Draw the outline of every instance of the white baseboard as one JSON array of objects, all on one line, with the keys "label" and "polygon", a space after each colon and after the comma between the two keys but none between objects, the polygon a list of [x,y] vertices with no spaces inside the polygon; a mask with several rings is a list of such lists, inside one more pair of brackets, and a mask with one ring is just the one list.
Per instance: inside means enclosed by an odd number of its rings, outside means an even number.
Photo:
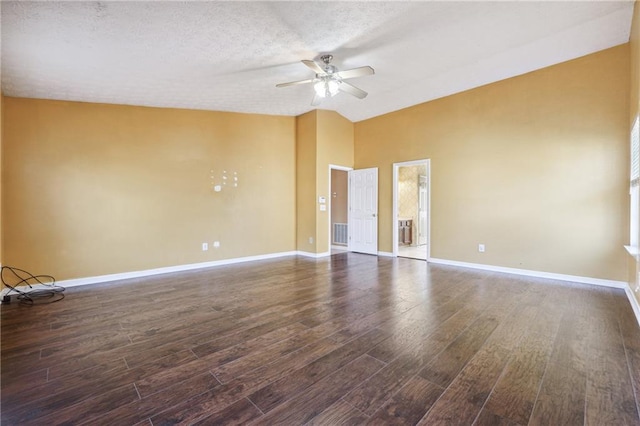
[{"label": "white baseboard", "polygon": [[315,253],[303,251],[296,251],[295,254],[306,257],[317,258],[326,257],[331,255],[331,251],[320,253]]},{"label": "white baseboard", "polygon": [[[129,272],[65,280],[56,282],[55,284],[66,288],[78,286],[95,284],[141,277],[214,267],[252,261],[263,260],[296,255],[307,257],[318,258],[330,256],[331,252],[317,253],[298,251],[290,251],[259,255],[182,265]],[[640,305],[626,282],[578,276],[544,272],[488,265],[433,258],[428,258],[429,263],[463,267],[497,272],[501,272],[534,277],[552,279],[624,289],[639,325],[640,325]],[[21,286],[17,289],[25,291],[33,289],[46,288],[41,285],[33,285],[31,289],[26,286]],[[378,256],[394,257],[393,253],[387,252],[378,252]],[[0,293],[0,298],[11,290],[5,287]]]},{"label": "white baseboard", "polygon": [[623,289],[625,292],[630,303],[639,326],[640,326],[640,306],[631,289],[627,283],[622,281],[609,280],[587,277],[536,271],[480,264],[455,261],[433,258],[429,258],[428,261],[430,263],[464,267],[489,271],[501,272],[527,276],[588,284],[614,288]]},{"label": "white baseboard", "polygon": [[[252,256],[189,264],[166,267],[137,271],[73,279],[58,281],[55,284],[66,288],[85,285],[96,284],[127,279],[144,277],[162,274],[214,267],[219,266],[252,261],[270,259],[288,256],[292,256],[300,254],[294,250],[289,252],[282,252]],[[11,290],[5,287],[0,294],[1,297]],[[28,286],[19,286],[18,289],[23,291],[30,290]],[[43,288],[43,286],[38,285],[34,285],[32,289]]]},{"label": "white baseboard", "polygon": [[509,273],[519,275],[550,279],[602,286],[623,289],[628,288],[627,282],[622,281],[618,281],[587,277],[562,274],[537,271],[481,264],[456,261],[434,258],[429,258],[428,261],[430,263],[464,267],[497,272]]},{"label": "white baseboard", "polygon": [[639,326],[640,326],[640,305],[633,292],[629,286],[625,287],[625,292],[630,303],[634,313]]},{"label": "white baseboard", "polygon": [[[25,292],[36,290],[45,289],[51,288],[45,285],[39,284],[35,284],[30,287],[26,286],[19,286],[15,289]],[[5,294],[9,293],[10,289],[8,288],[4,288],[0,293],[0,297],[4,296]],[[54,285],[60,285],[57,281]],[[16,293],[12,293],[12,295],[14,294],[18,294]]]}]

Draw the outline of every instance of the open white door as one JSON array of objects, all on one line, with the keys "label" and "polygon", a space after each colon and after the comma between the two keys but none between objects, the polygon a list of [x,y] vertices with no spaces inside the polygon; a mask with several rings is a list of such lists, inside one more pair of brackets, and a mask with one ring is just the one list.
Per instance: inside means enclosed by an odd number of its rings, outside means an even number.
[{"label": "open white door", "polygon": [[358,252],[377,255],[378,249],[378,168],[369,168],[349,171],[349,193],[348,197],[349,207],[349,216],[348,220],[349,226],[349,234],[348,247],[350,251]]}]

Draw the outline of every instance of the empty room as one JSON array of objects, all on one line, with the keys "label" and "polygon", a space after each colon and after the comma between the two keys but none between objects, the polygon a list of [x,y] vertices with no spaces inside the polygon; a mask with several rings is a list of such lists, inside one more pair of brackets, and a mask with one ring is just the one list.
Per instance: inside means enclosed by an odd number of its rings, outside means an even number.
[{"label": "empty room", "polygon": [[3,425],[481,425],[640,425],[640,3],[616,1],[465,1],[362,2],[300,1],[0,1],[0,279],[0,420]]}]

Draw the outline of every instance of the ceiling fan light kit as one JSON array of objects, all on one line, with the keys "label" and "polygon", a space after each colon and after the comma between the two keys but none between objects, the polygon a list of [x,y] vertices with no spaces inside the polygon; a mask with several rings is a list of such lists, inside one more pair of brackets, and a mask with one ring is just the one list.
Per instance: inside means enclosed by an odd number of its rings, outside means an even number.
[{"label": "ceiling fan light kit", "polygon": [[339,71],[335,66],[331,65],[332,55],[328,54],[320,56],[323,66],[311,60],[302,60],[302,63],[316,73],[313,79],[302,80],[279,84],[275,87],[284,87],[301,84],[312,83],[315,93],[313,100],[311,104],[315,106],[320,104],[323,98],[329,98],[338,94],[338,92],[344,92],[352,95],[360,99],[364,99],[368,93],[342,80],[369,75],[373,75],[375,71],[370,65],[343,71]]},{"label": "ceiling fan light kit", "polygon": [[317,95],[321,97],[331,97],[335,95],[339,92],[339,82],[334,80],[328,79],[324,79],[314,84],[314,89]]}]

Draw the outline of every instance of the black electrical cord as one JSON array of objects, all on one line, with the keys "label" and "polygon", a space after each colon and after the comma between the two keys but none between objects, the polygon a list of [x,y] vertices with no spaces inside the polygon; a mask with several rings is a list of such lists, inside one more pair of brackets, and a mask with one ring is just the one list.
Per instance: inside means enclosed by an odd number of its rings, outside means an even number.
[{"label": "black electrical cord", "polygon": [[[24,270],[18,268],[7,266],[2,266],[0,270],[0,279],[4,285],[10,289],[3,297],[3,303],[9,303],[11,294],[13,292],[17,293],[17,298],[21,304],[29,305],[51,303],[63,300],[65,288],[55,284],[55,277],[48,275],[34,275]],[[32,290],[26,291],[22,291],[16,287],[24,284]],[[41,284],[42,288],[33,289],[33,285]]]}]

